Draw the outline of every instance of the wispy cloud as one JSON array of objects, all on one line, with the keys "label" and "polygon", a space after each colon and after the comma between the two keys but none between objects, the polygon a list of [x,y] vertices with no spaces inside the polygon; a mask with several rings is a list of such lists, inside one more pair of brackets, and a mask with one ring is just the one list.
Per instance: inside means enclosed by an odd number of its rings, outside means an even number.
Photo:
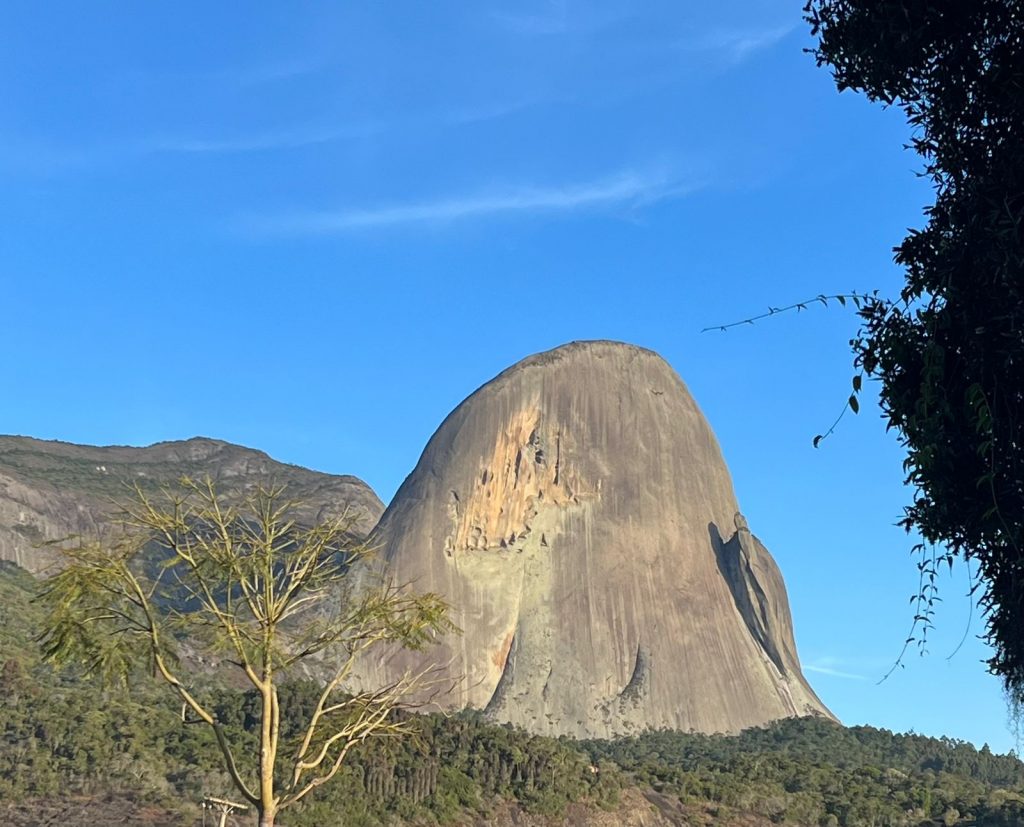
[{"label": "wispy cloud", "polygon": [[516,114],[537,104],[537,99],[523,97],[503,102],[491,102],[457,108],[452,109],[437,116],[425,119],[427,123],[437,123],[443,126],[459,126],[484,122],[503,118]]},{"label": "wispy cloud", "polygon": [[506,12],[496,12],[492,15],[494,20],[503,28],[516,34],[535,36],[553,35],[562,34],[568,31],[569,25],[563,5],[549,14],[526,14]]},{"label": "wispy cloud", "polygon": [[338,127],[307,127],[279,131],[261,132],[225,137],[204,138],[200,137],[154,137],[139,142],[135,148],[137,154],[179,153],[186,154],[239,153],[298,148],[375,135],[383,131],[384,126],[369,122]]},{"label": "wispy cloud", "polygon": [[721,30],[712,32],[696,38],[686,40],[682,45],[685,50],[708,52],[730,64],[741,63],[755,54],[771,47],[780,42],[797,28],[797,23],[757,29]]},{"label": "wispy cloud", "polygon": [[232,88],[258,86],[289,81],[314,75],[329,69],[334,65],[331,55],[322,49],[312,49],[309,54],[289,56],[276,59],[270,58],[256,62],[172,71],[124,71],[113,82],[166,86],[173,86],[201,84]]},{"label": "wispy cloud", "polygon": [[699,184],[664,175],[646,175],[633,172],[624,172],[612,177],[574,185],[538,187],[511,187],[486,193],[401,204],[271,216],[251,217],[243,222],[245,227],[256,232],[283,235],[318,235],[342,233],[360,230],[416,225],[447,224],[468,220],[518,214],[563,213],[614,207],[638,208],[671,198],[684,195],[698,188]]},{"label": "wispy cloud", "polygon": [[860,674],[845,671],[826,666],[815,665],[811,664],[804,664],[802,667],[804,671],[845,679],[854,680],[865,681],[869,679],[868,677]]},{"label": "wispy cloud", "polygon": [[62,173],[68,170],[84,166],[91,160],[93,154],[89,149],[64,146],[41,140],[29,140],[16,136],[0,134],[0,172],[34,176],[49,176]]},{"label": "wispy cloud", "polygon": [[504,102],[495,102],[438,112],[426,112],[388,121],[369,120],[352,122],[336,126],[324,125],[305,125],[281,130],[257,131],[226,136],[155,136],[138,141],[132,148],[136,154],[223,154],[295,149],[375,136],[390,132],[420,130],[432,127],[456,127],[499,119],[529,108],[533,103],[529,98]]},{"label": "wispy cloud", "polygon": [[855,680],[862,681],[877,680],[877,676],[872,677],[878,669],[883,667],[885,661],[875,658],[853,657],[843,657],[832,655],[824,655],[817,657],[811,658],[803,663],[802,667],[805,671],[848,680]]},{"label": "wispy cloud", "polygon": [[225,80],[231,80],[240,85],[247,86],[285,81],[318,73],[328,68],[332,61],[324,54],[315,54],[310,56],[299,57],[245,67],[221,69],[215,74]]},{"label": "wispy cloud", "polygon": [[157,156],[238,154],[297,149],[374,136],[390,128],[384,123],[366,122],[347,124],[339,127],[307,126],[275,131],[256,131],[223,136],[155,135],[136,138],[114,138],[93,141],[75,146],[54,144],[42,138],[27,139],[0,134],[0,169],[7,169],[29,174],[57,174],[71,170],[121,163],[127,160],[141,160]]},{"label": "wispy cloud", "polygon": [[538,37],[571,34],[589,34],[604,29],[631,14],[628,4],[611,3],[602,8],[589,4],[570,4],[569,0],[549,0],[541,10],[531,13],[518,8],[514,11],[492,11],[489,17],[502,29],[514,35]]}]

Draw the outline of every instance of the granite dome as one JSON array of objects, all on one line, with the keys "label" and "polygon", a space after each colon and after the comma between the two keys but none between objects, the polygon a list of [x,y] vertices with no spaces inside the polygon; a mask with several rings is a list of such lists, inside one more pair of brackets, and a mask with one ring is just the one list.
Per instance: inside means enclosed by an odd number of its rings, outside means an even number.
[{"label": "granite dome", "polygon": [[[801,674],[783,579],[771,556],[745,525],[716,438],[682,380],[662,358],[650,350],[611,341],[576,342],[524,359],[476,391],[444,420],[372,534],[393,576],[448,597],[463,635],[446,643],[441,657],[457,687],[442,700],[451,708],[474,707],[538,733],[601,737],[660,727],[726,733],[788,716],[830,715]],[[421,656],[398,652],[367,665],[367,680],[394,678]]]}]

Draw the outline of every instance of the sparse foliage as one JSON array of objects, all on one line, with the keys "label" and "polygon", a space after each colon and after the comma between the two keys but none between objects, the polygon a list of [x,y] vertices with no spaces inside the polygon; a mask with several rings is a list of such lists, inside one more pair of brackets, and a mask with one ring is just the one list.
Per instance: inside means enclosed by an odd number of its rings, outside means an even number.
[{"label": "sparse foliage", "polygon": [[[847,293],[825,295],[821,294],[806,300],[779,307],[770,306],[766,312],[728,323],[715,325],[702,329],[702,333],[713,331],[726,332],[733,328],[754,324],[759,321],[781,314],[793,312],[799,313],[819,304],[827,308],[832,301],[842,307],[846,307],[848,303],[859,311],[870,301],[877,298],[877,291],[873,294],[852,291]],[[859,413],[860,406],[858,397],[862,389],[863,371],[858,371],[852,378],[852,390],[850,394],[836,418],[826,430],[813,438],[813,445],[816,449],[823,440],[831,436],[847,412]]]},{"label": "sparse foliage", "polygon": [[[398,645],[418,650],[452,629],[445,602],[434,594],[419,595],[385,580],[369,581],[371,548],[352,539],[352,516],[302,525],[293,517],[297,504],[287,500],[281,487],[258,486],[236,503],[226,498],[211,481],[185,479],[156,498],[139,488],[111,531],[97,541],[79,542],[64,549],[66,566],[46,583],[42,598],[49,611],[42,642],[47,658],[56,663],[73,661],[105,679],[127,681],[141,661],[177,695],[184,721],[207,726],[214,734],[226,769],[239,793],[258,810],[261,827],[271,827],[279,810],[295,804],[339,773],[351,749],[369,738],[406,732],[409,722],[392,715],[429,681],[429,673],[407,674],[394,683],[354,694],[345,691],[360,658],[377,645]],[[228,736],[202,674],[210,665],[239,673],[257,695],[258,748],[244,752]],[[301,668],[311,668],[326,678],[303,724],[283,732],[280,688]]]}]

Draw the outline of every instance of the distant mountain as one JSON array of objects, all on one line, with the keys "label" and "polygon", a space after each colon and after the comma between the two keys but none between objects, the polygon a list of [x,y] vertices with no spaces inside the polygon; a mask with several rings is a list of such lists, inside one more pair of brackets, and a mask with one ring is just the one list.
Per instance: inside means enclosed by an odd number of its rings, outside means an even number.
[{"label": "distant mountain", "polygon": [[[786,717],[831,716],[801,674],[784,583],[773,558],[749,530],[739,510],[728,471],[712,431],[681,379],[658,354],[627,344],[601,341],[574,343],[524,359],[475,392],[445,419],[371,535],[397,579],[446,595],[465,634],[428,655],[443,662],[456,689],[446,700],[452,708],[473,707],[538,734],[607,737],[663,728],[704,732],[733,732]],[[397,651],[367,666],[366,682],[394,680],[423,656]]]},{"label": "distant mountain", "polygon": [[10,560],[34,573],[40,573],[56,559],[53,550],[41,544],[73,535],[91,533],[113,509],[113,503],[131,496],[131,486],[137,484],[150,492],[185,475],[200,479],[208,475],[228,494],[241,492],[258,480],[270,480],[287,485],[289,495],[303,502],[308,519],[337,515],[348,508],[362,515],[356,527],[363,536],[373,528],[383,510],[382,502],[367,484],[356,477],[330,475],[275,461],[263,452],[217,440],[198,437],[183,441],[164,442],[141,448],[120,446],[98,447],[12,436],[0,436],[0,560]]}]

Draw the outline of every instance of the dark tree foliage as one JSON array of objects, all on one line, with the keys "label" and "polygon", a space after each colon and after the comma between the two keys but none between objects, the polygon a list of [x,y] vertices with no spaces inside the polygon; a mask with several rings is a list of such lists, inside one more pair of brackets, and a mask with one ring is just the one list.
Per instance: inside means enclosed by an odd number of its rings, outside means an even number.
[{"label": "dark tree foliage", "polygon": [[[935,203],[926,209],[926,226],[911,232],[895,250],[895,261],[905,268],[905,285],[895,301],[875,296],[861,306],[862,327],[853,342],[857,367],[880,382],[881,405],[889,427],[896,429],[907,453],[904,465],[914,496],[901,523],[941,550],[937,557],[919,548],[926,577],[922,603],[932,599],[936,564],[961,556],[977,565],[980,603],[987,613],[987,637],[996,650],[989,669],[1002,678],[1012,700],[1024,700],[1024,308],[1024,4],[1018,0],[808,0],[804,14],[819,42],[813,52],[819,65],[831,67],[839,91],[849,88],[865,94],[870,100],[901,107],[912,129],[912,146],[924,159],[924,172],[934,184]],[[925,608],[918,615],[927,628],[931,613]]]}]

